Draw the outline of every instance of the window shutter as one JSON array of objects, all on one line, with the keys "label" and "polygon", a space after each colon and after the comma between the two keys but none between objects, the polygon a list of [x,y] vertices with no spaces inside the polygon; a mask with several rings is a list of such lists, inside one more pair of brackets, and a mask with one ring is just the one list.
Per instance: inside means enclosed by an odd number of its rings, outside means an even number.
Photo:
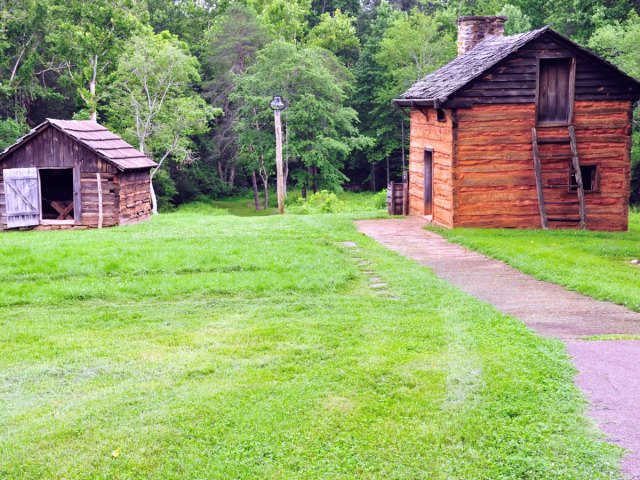
[{"label": "window shutter", "polygon": [[5,187],[6,214],[7,216],[7,228],[14,228],[32,226],[40,224],[40,198],[38,184],[38,176],[37,169],[32,168],[3,169],[3,175]]}]

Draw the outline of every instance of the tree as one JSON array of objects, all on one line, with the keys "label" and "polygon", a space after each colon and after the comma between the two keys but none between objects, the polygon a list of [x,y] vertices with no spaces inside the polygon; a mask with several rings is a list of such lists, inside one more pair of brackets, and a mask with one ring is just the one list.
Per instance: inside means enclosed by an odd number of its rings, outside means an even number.
[{"label": "tree", "polygon": [[435,18],[415,9],[410,12],[401,12],[394,8],[387,2],[382,2],[377,10],[375,18],[372,23],[371,33],[364,47],[356,69],[358,81],[358,93],[355,100],[367,135],[375,139],[372,147],[366,150],[366,160],[371,166],[371,187],[375,190],[375,165],[384,160],[387,167],[387,181],[391,180],[392,158],[398,158],[401,145],[401,124],[404,120],[401,111],[393,108],[392,101],[415,82],[453,58],[456,53],[454,40],[447,31],[446,26]]},{"label": "tree", "polygon": [[229,0],[145,0],[148,6],[149,16],[148,22],[156,33],[168,31],[175,35],[187,44],[193,53],[199,49],[203,32],[209,30],[216,18],[225,12],[230,2]]},{"label": "tree", "polygon": [[49,55],[45,38],[50,16],[50,2],[33,0],[14,0],[10,2],[0,1],[0,115],[10,118],[23,125],[28,123],[34,125],[38,119],[31,118],[31,107],[38,99],[65,98],[53,88],[56,84],[48,61]]},{"label": "tree", "polygon": [[268,29],[275,37],[284,40],[295,43],[302,39],[307,29],[307,16],[310,12],[311,0],[245,0],[247,5],[255,11]]},{"label": "tree", "polygon": [[304,188],[308,185],[317,190],[321,184],[323,188],[338,188],[346,178],[341,171],[345,159],[353,149],[362,146],[367,140],[360,135],[357,126],[357,112],[345,105],[353,80],[350,74],[330,52],[313,46],[295,45],[277,40],[266,46],[258,55],[257,61],[240,81],[234,99],[241,102],[238,119],[235,127],[240,139],[241,155],[249,170],[258,170],[261,174],[266,196],[269,177],[273,171],[275,155],[273,125],[273,114],[268,106],[273,94],[280,94],[290,105],[284,112],[287,143],[285,175],[295,179]]},{"label": "tree", "polygon": [[[640,48],[640,16],[632,10],[624,21],[603,25],[595,31],[588,43],[589,47],[633,77],[640,78]],[[640,106],[635,110],[633,123],[634,127],[632,153],[632,169],[633,173],[632,186],[632,195],[635,201],[640,201]]]},{"label": "tree", "polygon": [[343,13],[338,9],[333,14],[327,13],[323,13],[320,18],[320,22],[316,26],[312,28],[307,37],[307,43],[318,46],[330,51],[343,60],[348,67],[351,67],[357,59],[360,46],[360,42],[356,34],[356,30],[354,26],[355,18]]},{"label": "tree", "polygon": [[390,100],[408,88],[418,80],[448,62],[456,56],[456,48],[454,39],[447,34],[442,34],[440,26],[434,18],[414,9],[408,13],[403,13],[395,18],[385,33],[380,43],[380,50],[376,56],[376,60],[386,69],[389,82],[388,87],[380,91],[380,95]]},{"label": "tree", "polygon": [[[157,159],[159,166],[152,171],[152,180],[168,158],[180,163],[194,161],[191,136],[205,133],[209,128],[209,121],[222,111],[212,109],[204,100],[192,91],[192,84],[200,80],[197,59],[186,52],[186,45],[167,32],[157,34],[149,33],[132,38],[116,69],[112,91],[111,122],[128,138],[135,139],[140,150]],[[157,213],[158,205],[152,181],[151,185],[152,213]]]},{"label": "tree", "polygon": [[519,7],[511,4],[504,4],[497,14],[508,17],[508,20],[505,24],[505,35],[512,35],[529,31],[532,29],[532,25],[531,20],[528,15],[524,14]]},{"label": "tree", "polygon": [[258,51],[267,43],[270,37],[252,9],[240,4],[235,4],[228,9],[223,16],[219,17],[206,37],[203,61],[205,80],[203,84],[203,96],[214,106],[221,108],[226,114],[217,119],[211,136],[205,139],[207,158],[216,165],[219,178],[229,189],[233,188],[237,165],[238,137],[233,127],[237,116],[237,102],[232,102],[231,97],[236,88],[236,82],[254,62]]},{"label": "tree", "polygon": [[105,78],[115,69],[118,57],[127,39],[142,27],[138,16],[144,16],[145,11],[137,0],[96,0],[89,2],[82,0],[67,0],[51,6],[51,28],[45,39],[55,60],[50,68],[62,74],[61,82],[67,81],[78,93],[91,120],[97,121],[97,105],[100,98],[98,91],[98,76]]}]

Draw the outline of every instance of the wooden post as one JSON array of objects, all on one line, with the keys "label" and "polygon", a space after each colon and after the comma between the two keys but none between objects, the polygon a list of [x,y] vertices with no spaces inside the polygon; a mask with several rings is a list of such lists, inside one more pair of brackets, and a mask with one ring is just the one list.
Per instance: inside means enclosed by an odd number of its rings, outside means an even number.
[{"label": "wooden post", "polygon": [[102,193],[101,176],[100,172],[96,174],[97,181],[98,203],[98,229],[101,229],[103,226],[103,198]]},{"label": "wooden post", "polygon": [[544,199],[544,194],[542,182],[541,163],[539,153],[536,127],[532,128],[532,141],[533,151],[534,167],[537,193],[541,222],[542,229],[548,229],[548,223]]},{"label": "wooden post", "polygon": [[276,146],[276,161],[277,183],[277,190],[278,214],[284,214],[284,175],[283,168],[282,145],[282,134],[280,110],[274,110]]},{"label": "wooden post", "polygon": [[577,185],[577,191],[579,203],[580,227],[582,230],[586,229],[586,212],[583,181],[578,156],[576,135],[573,125],[568,127],[569,131],[573,166],[575,173],[575,177]]}]

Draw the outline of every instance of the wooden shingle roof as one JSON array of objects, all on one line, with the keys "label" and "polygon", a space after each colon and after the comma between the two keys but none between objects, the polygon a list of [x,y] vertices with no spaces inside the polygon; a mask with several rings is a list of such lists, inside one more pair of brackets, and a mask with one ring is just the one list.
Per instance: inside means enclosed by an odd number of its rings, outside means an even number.
[{"label": "wooden shingle roof", "polygon": [[428,105],[439,107],[454,96],[456,92],[470,83],[489,69],[519,50],[529,43],[546,33],[550,33],[591,60],[605,65],[613,69],[627,80],[640,87],[640,83],[594,53],[578,45],[554,31],[548,26],[535,30],[510,36],[490,36],[465,53],[459,56],[439,69],[431,73],[416,83],[398,98],[394,100],[395,104],[403,107],[415,105]]},{"label": "wooden shingle roof", "polygon": [[0,153],[0,162],[7,155],[31,139],[48,126],[54,127],[75,140],[120,170],[149,169],[155,167],[157,163],[103,126],[93,121],[86,121],[48,119],[36,127],[15,143]]}]

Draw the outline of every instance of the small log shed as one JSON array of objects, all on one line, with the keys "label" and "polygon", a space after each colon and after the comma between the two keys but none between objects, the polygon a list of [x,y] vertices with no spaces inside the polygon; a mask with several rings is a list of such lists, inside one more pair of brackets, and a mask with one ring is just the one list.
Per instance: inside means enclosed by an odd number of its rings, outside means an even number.
[{"label": "small log shed", "polygon": [[630,186],[630,158],[633,103],[640,98],[640,83],[601,58],[547,27],[513,36],[504,36],[505,17],[472,17],[458,18],[458,58],[419,81],[393,103],[410,111],[409,210],[411,214],[430,216],[434,224],[449,227],[569,228],[581,227],[597,230],[623,231],[627,229]]},{"label": "small log shed", "polygon": [[135,223],[148,219],[150,215],[150,169],[156,166],[155,162],[110,131],[93,121],[73,121],[48,119],[0,154],[0,230],[19,228],[50,229],[95,228]]}]

